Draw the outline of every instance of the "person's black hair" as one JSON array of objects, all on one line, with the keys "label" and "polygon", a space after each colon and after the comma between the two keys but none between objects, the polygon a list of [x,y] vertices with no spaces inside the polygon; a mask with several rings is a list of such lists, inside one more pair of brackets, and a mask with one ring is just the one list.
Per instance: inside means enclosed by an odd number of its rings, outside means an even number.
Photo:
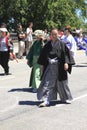
[{"label": "person's black hair", "polygon": [[67,32],[70,32],[72,35],[72,32],[70,28],[66,28],[64,29],[69,31]]},{"label": "person's black hair", "polygon": [[33,22],[29,22],[28,25],[31,26],[29,25],[33,24]]},{"label": "person's black hair", "polygon": [[52,33],[52,30],[57,30],[58,32],[58,28],[52,28],[51,31]]},{"label": "person's black hair", "polygon": [[23,25],[20,23],[19,22],[17,26],[18,26],[18,27]]},{"label": "person's black hair", "polygon": [[6,23],[1,23],[1,28],[2,26],[6,28],[7,27]]}]

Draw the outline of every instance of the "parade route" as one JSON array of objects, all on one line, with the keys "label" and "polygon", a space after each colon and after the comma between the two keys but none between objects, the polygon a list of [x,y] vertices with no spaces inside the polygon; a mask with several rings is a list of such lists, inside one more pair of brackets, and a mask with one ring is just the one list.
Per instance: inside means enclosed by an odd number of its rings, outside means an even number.
[{"label": "parade route", "polygon": [[84,52],[82,51],[78,51],[76,56],[75,59],[76,63],[73,67],[72,73],[69,77],[69,86],[73,96],[73,100],[71,104],[62,104],[59,102],[53,102],[51,106],[49,107],[42,108],[38,108],[39,101],[37,100],[36,93],[32,93],[31,88],[29,88],[29,80],[31,68],[30,69],[26,62],[26,58],[24,56],[24,59],[18,61],[18,64],[15,60],[9,62],[10,70],[11,75],[5,76],[3,74],[3,70],[0,66],[0,74],[1,72],[0,79],[0,130],[50,130],[78,130],[87,130],[87,57],[86,57]]}]

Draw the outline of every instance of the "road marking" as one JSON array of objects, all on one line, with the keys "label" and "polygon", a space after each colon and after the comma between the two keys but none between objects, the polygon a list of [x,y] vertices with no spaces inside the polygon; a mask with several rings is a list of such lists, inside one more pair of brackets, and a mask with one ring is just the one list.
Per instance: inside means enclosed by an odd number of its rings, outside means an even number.
[{"label": "road marking", "polygon": [[[84,95],[74,98],[71,103],[73,102],[81,99],[87,97],[87,94],[84,94]],[[57,104],[56,107],[60,107],[66,105],[64,104]]]},{"label": "road marking", "polygon": [[[7,108],[6,106],[6,109],[0,110],[0,113],[6,112],[16,107],[19,101],[17,96],[14,96],[16,100],[16,103],[13,105]],[[87,97],[87,94],[74,98],[72,102],[79,100],[83,98]],[[58,104],[54,107],[60,107],[66,105],[64,104]]]},{"label": "road marking", "polygon": [[72,102],[83,98],[87,97],[87,94],[74,98]]}]

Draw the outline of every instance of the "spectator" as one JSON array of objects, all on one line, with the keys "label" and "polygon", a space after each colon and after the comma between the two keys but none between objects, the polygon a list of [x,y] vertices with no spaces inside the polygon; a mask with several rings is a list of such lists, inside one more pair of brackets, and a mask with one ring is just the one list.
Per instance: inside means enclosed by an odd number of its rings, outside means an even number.
[{"label": "spectator", "polygon": [[32,35],[33,31],[32,26],[33,28],[33,23],[31,22],[30,21],[29,25],[26,30],[26,55],[27,55],[29,51],[33,41],[33,39]]},{"label": "spectator", "polygon": [[65,36],[63,40],[66,44],[68,48],[69,48],[72,55],[73,56],[75,56],[77,48],[77,46],[74,38],[71,33],[71,29],[69,28],[65,28],[64,35],[65,33]]},{"label": "spectator", "polygon": [[17,55],[18,59],[22,59],[23,58],[23,54],[25,50],[25,32],[24,34],[23,30],[21,23],[19,26],[18,24],[18,34],[17,32],[18,40],[18,57]]},{"label": "spectator", "polygon": [[9,60],[9,54],[8,41],[8,36],[7,38],[8,33],[7,29],[3,27],[4,28],[0,28],[0,64],[4,69],[5,75],[8,75],[9,73],[9,68],[8,64]]}]

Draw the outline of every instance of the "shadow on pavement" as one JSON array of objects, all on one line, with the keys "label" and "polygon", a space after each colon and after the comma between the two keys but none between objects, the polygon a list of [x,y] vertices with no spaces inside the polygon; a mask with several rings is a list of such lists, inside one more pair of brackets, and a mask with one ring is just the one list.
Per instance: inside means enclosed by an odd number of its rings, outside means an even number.
[{"label": "shadow on pavement", "polygon": [[[19,101],[19,105],[29,105],[34,106],[35,105],[37,106],[42,102],[38,101]],[[51,101],[49,106],[54,106],[60,104],[66,104],[66,103],[59,101]]]},{"label": "shadow on pavement", "polygon": [[0,76],[4,76],[6,74],[4,73],[0,73]]},{"label": "shadow on pavement", "polygon": [[16,89],[12,89],[7,92],[32,92],[33,94],[32,89],[33,88],[14,88]]},{"label": "shadow on pavement", "polygon": [[31,105],[32,106],[37,105],[37,106],[41,103],[38,101],[19,101],[19,105]]},{"label": "shadow on pavement", "polygon": [[7,75],[4,73],[0,73],[0,76],[5,76],[11,75],[13,74],[9,73]]},{"label": "shadow on pavement", "polygon": [[83,64],[87,64],[87,62],[85,63],[80,63]]},{"label": "shadow on pavement", "polygon": [[87,67],[87,65],[83,65],[79,64],[81,65],[77,64],[79,65],[75,65],[72,67]]}]

